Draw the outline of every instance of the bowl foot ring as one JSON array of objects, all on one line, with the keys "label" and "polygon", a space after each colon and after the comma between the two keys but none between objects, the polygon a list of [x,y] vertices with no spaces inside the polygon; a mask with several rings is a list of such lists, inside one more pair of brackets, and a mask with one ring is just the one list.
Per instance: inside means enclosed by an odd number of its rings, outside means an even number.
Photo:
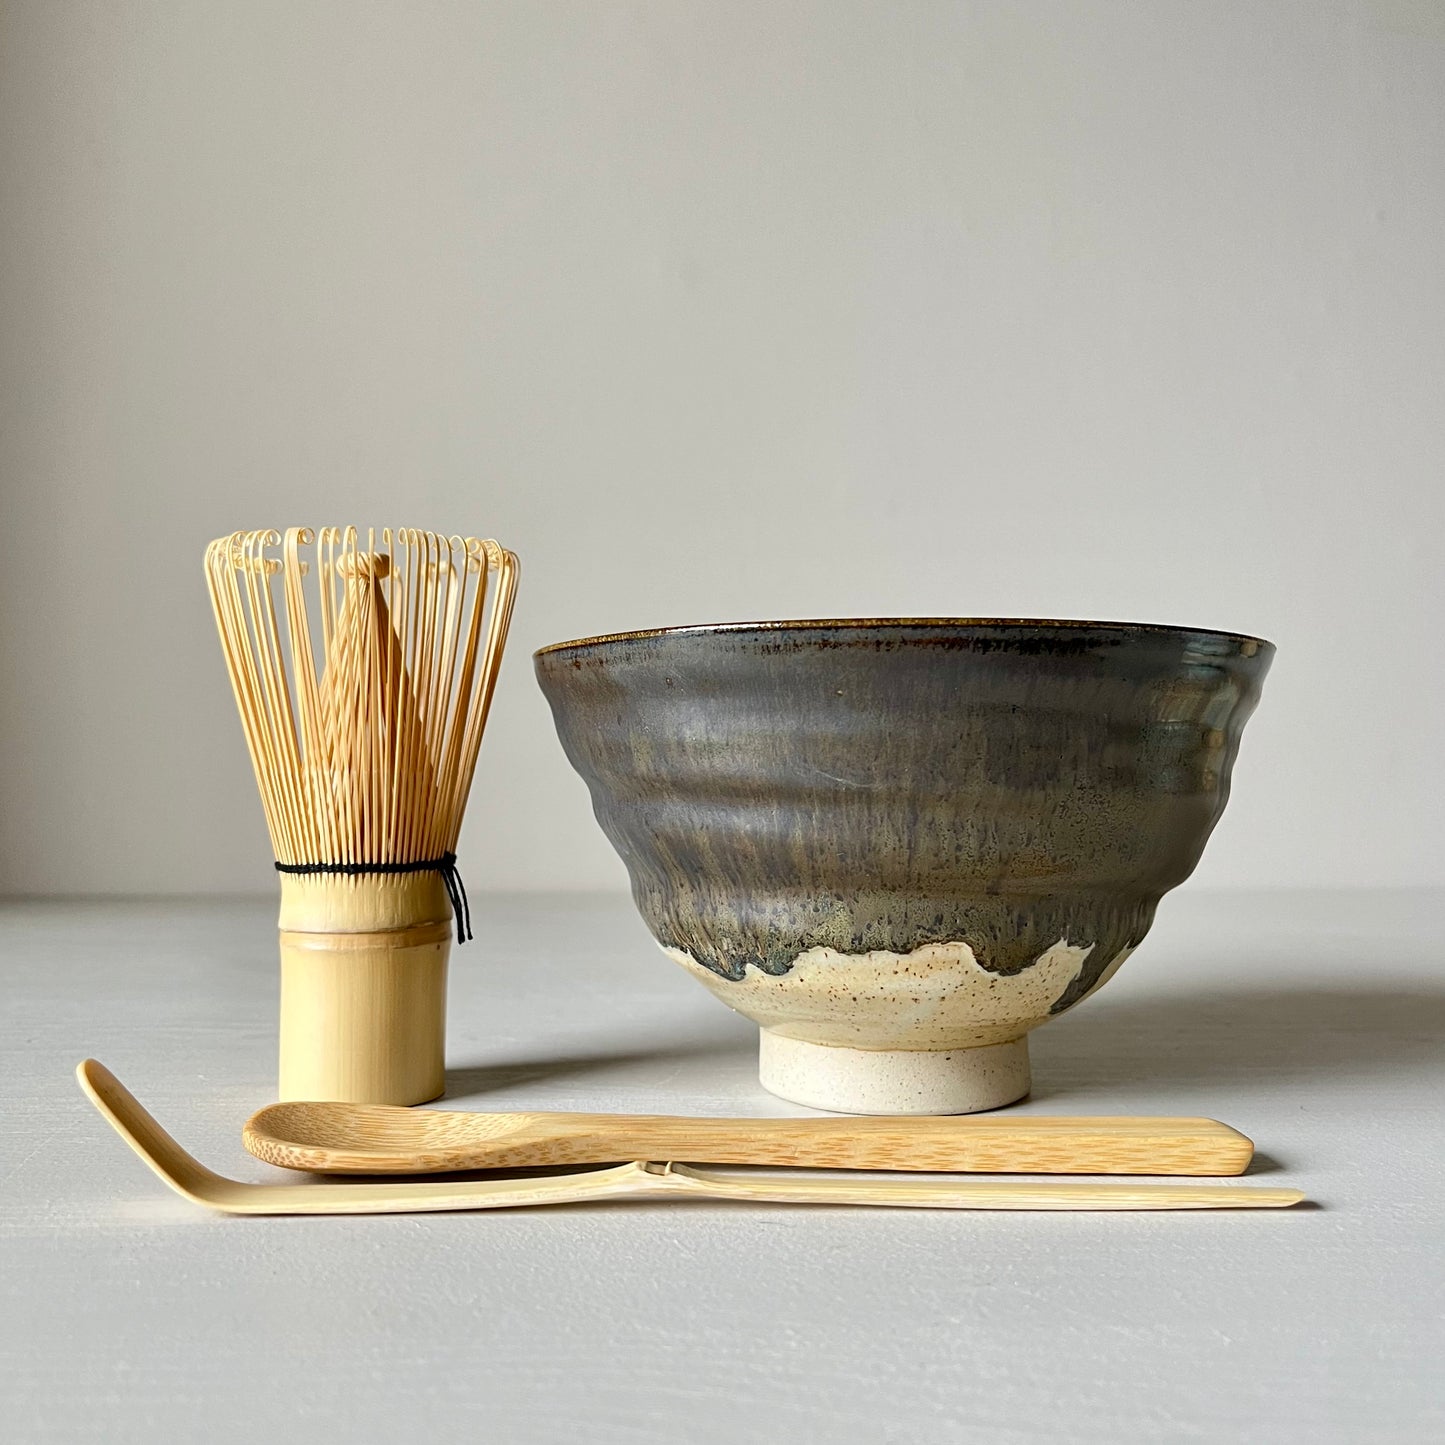
[{"label": "bowl foot ring", "polygon": [[1022,1038],[997,1045],[944,1051],[869,1050],[810,1043],[763,1030],[760,1047],[760,1082],[769,1091],[792,1102],[841,1113],[891,1115],[966,1114],[997,1108],[1021,1100],[1030,1090],[1030,1075],[1027,1040]]}]

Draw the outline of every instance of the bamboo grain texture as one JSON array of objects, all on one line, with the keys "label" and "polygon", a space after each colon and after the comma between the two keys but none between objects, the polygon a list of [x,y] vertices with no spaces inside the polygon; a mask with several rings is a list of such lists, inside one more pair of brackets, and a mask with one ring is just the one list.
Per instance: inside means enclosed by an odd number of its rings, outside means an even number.
[{"label": "bamboo grain texture", "polygon": [[232,1180],[211,1171],[185,1151],[102,1064],[87,1059],[76,1068],[82,1089],[115,1130],[169,1188],[194,1203],[225,1213],[258,1215],[403,1213],[523,1207],[620,1199],[667,1201],[702,1199],[761,1203],[988,1210],[1095,1210],[1106,1211],[1283,1208],[1303,1201],[1299,1191],[1230,1185],[1216,1186],[1006,1182],[975,1183],[941,1179],[920,1180],[729,1177],[665,1162],[633,1161],[610,1169],[548,1178],[259,1185]]},{"label": "bamboo grain texture", "polygon": [[1213,1176],[1242,1174],[1253,1157],[1253,1142],[1224,1123],[1205,1118],[1011,1116],[1007,1117],[731,1118],[549,1113],[478,1113],[287,1101],[261,1109],[244,1125],[243,1142],[250,1153],[268,1163],[295,1170],[343,1174],[417,1174],[658,1159],[698,1162],[902,1171]]}]

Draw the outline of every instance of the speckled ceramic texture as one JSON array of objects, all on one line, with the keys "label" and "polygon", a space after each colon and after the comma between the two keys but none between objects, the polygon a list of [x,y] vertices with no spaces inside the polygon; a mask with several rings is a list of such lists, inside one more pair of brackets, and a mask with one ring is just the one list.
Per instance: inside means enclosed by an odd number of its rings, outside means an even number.
[{"label": "speckled ceramic texture", "polygon": [[1242,727],[1255,706],[1274,648],[1258,639],[1215,632],[1128,624],[940,621],[745,624],[629,634],[559,645],[536,654],[536,669],[568,758],[588,784],[598,820],[629,870],[637,906],[663,949],[731,1005],[780,1035],[812,1043],[884,1051],[970,1049],[1013,1040],[1092,992],[1145,936],[1161,894],[1188,877],[1224,808]]}]

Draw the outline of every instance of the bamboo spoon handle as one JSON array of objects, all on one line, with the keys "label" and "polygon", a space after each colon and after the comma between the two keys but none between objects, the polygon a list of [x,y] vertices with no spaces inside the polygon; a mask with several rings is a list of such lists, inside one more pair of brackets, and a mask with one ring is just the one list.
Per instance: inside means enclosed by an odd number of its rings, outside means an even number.
[{"label": "bamboo spoon handle", "polygon": [[1219,1208],[1277,1208],[1302,1203],[1303,1193],[1290,1189],[1229,1186],[1124,1185],[1081,1183],[954,1182],[950,1180],[808,1179],[737,1178],[672,1164],[643,1166],[649,1171],[664,1170],[662,1177],[687,1185],[683,1192],[710,1198],[772,1203],[998,1210],[1165,1210]]},{"label": "bamboo spoon handle", "polygon": [[1013,1116],[750,1119],[550,1113],[492,1114],[300,1102],[268,1106],[246,1122],[243,1138],[248,1151],[267,1162],[294,1169],[331,1173],[406,1174],[609,1162],[633,1159],[684,1159],[698,1162],[882,1170],[1029,1173],[1231,1175],[1242,1173],[1254,1154],[1250,1139],[1221,1122],[1203,1118]]}]

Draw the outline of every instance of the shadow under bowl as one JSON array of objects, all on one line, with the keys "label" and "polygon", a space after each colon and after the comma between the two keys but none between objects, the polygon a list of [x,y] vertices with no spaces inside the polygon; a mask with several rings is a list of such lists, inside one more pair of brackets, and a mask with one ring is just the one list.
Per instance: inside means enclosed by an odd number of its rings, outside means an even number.
[{"label": "shadow under bowl", "polygon": [[537,652],[534,665],[568,758],[588,785],[598,821],[628,868],[637,907],[663,950],[726,1003],[762,1026],[760,1081],[776,1095],[816,1107],[860,1113],[961,1113],[1002,1106],[1029,1092],[1026,1033],[1098,989],[1146,935],[1160,896],[1190,875],[1227,802],[1231,767],[1274,651],[1267,641],[1228,633],[1138,624],[999,620],[832,620],[669,628],[561,643]]}]

